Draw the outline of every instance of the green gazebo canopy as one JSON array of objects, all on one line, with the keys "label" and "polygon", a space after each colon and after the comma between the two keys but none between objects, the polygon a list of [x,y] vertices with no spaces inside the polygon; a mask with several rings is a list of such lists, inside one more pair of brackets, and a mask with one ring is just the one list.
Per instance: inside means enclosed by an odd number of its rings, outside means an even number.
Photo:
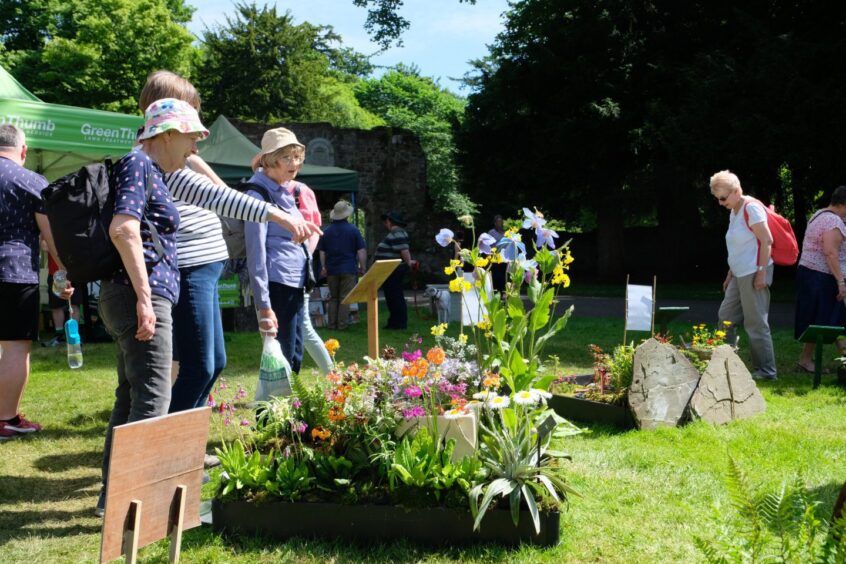
[{"label": "green gazebo canopy", "polygon": [[109,157],[118,158],[130,150],[134,143],[137,129],[144,123],[142,117],[42,102],[0,66],[0,124],[10,123],[17,126],[26,133],[28,151],[26,167],[43,174],[51,180],[73,171],[83,165]]},{"label": "green gazebo canopy", "polygon": [[[210,134],[208,138],[199,144],[199,154],[227,184],[235,185],[243,178],[249,178],[253,173],[250,165],[252,158],[261,150],[235,128],[224,116],[220,116],[209,128]],[[296,178],[315,190],[350,192],[358,192],[358,172],[337,167],[319,166],[305,163]]]}]

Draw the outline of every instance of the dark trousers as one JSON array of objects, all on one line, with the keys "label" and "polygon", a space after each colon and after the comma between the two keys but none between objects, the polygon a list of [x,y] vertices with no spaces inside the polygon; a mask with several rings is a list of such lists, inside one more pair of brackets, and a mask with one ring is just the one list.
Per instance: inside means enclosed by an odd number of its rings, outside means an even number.
[{"label": "dark trousers", "polygon": [[177,379],[173,386],[169,412],[173,413],[206,405],[208,396],[216,380],[226,364],[226,356],[218,291],[218,281],[225,262],[215,262],[207,264],[180,269],[180,298],[173,310],[174,359],[180,363]]},{"label": "dark trousers", "polygon": [[389,314],[386,326],[389,329],[407,329],[407,307],[403,291],[403,283],[405,275],[409,269],[404,263],[399,265],[383,283],[382,288]]},{"label": "dark trousers", "polygon": [[143,343],[135,338],[138,323],[136,311],[137,297],[131,286],[103,281],[100,294],[100,313],[107,329],[117,345],[117,367],[118,385],[115,391],[115,400],[106,435],[102,471],[104,484],[108,475],[113,428],[130,422],[156,417],[167,413],[171,395],[172,329],[171,311],[174,304],[159,295],[152,295],[152,303],[156,318],[155,333],[152,340]]},{"label": "dark trousers", "polygon": [[303,288],[296,288],[273,282],[269,282],[269,293],[271,306],[277,318],[278,324],[277,339],[280,343],[284,355],[289,362],[292,372],[299,373],[303,358],[304,344],[303,340],[304,304],[304,293]]}]

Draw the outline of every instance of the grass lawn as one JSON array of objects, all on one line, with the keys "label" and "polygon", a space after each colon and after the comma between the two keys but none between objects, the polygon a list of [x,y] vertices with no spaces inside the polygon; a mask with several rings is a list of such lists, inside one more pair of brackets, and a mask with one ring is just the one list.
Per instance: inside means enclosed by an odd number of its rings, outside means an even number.
[{"label": "grass lawn", "polygon": [[[819,504],[818,515],[827,518],[846,475],[844,440],[846,433],[846,392],[833,385],[833,376],[825,377],[821,389],[811,390],[810,377],[790,372],[800,350],[787,329],[775,332],[780,381],[761,384],[768,412],[751,419],[717,428],[700,422],[681,428],[644,432],[595,427],[558,445],[573,455],[567,478],[583,497],[574,497],[562,518],[562,544],[550,549],[482,547],[436,550],[400,543],[354,548],[343,543],[302,540],[278,543],[258,538],[228,539],[201,527],[185,533],[182,554],[185,562],[238,562],[413,561],[417,562],[513,560],[523,562],[688,562],[702,560],[692,541],[694,535],[709,537],[719,526],[713,513],[725,513],[729,500],[723,484],[731,454],[753,478],[771,490],[800,471]],[[115,382],[113,344],[86,345],[84,369],[69,371],[63,350],[39,348],[34,351],[32,374],[22,410],[45,427],[38,435],[0,444],[0,563],[87,562],[98,559],[101,521],[92,515],[98,490],[103,437],[110,410]],[[610,349],[623,333],[621,319],[574,318],[549,352],[558,356],[566,373],[590,371],[591,360],[586,348],[590,342]],[[224,374],[229,384],[242,383],[253,394],[261,345],[257,334],[227,334],[229,365]],[[340,338],[339,359],[350,363],[366,353],[366,330],[361,324],[346,333],[323,332],[323,336]],[[382,331],[382,343],[400,348],[414,330],[430,341],[429,325],[410,311],[410,333]],[[167,542],[160,542],[139,551],[142,562],[167,562]],[[222,433],[233,432],[216,420],[210,434],[210,444],[218,443]],[[206,498],[213,494],[214,482],[203,491]],[[686,327],[672,326],[674,335]]]}]

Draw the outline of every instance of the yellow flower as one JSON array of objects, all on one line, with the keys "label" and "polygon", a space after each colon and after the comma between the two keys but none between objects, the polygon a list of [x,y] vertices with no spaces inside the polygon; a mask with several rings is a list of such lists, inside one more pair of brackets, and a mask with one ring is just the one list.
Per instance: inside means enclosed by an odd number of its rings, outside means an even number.
[{"label": "yellow flower", "polygon": [[462,283],[463,291],[469,291],[473,286],[473,284],[468,281],[461,279]]},{"label": "yellow flower", "polygon": [[331,356],[334,357],[336,351],[340,348],[340,342],[336,339],[332,338],[327,340],[324,345]]},{"label": "yellow flower", "polygon": [[733,322],[727,320],[723,321],[723,325],[726,327],[729,327],[733,324],[731,323]]},{"label": "yellow flower", "polygon": [[462,292],[463,284],[464,280],[461,278],[455,278],[449,281],[449,288],[450,292],[459,293],[457,292]]},{"label": "yellow flower", "polygon": [[465,334],[463,333],[459,335],[458,340],[462,345],[466,345],[468,340],[468,336]]},{"label": "yellow flower", "polygon": [[480,321],[476,323],[476,327],[482,330],[486,330],[491,328],[491,322],[487,315],[485,315],[483,319]]},{"label": "yellow flower", "polygon": [[563,261],[565,266],[567,266],[573,262],[574,262],[574,259],[570,252],[569,248],[566,249],[566,254],[562,258]]},{"label": "yellow flower", "polygon": [[726,334],[724,331],[721,331],[719,330],[715,332],[715,336],[720,339],[721,339],[725,338]]},{"label": "yellow flower", "polygon": [[463,261],[455,259],[451,259],[450,262],[450,266],[455,267],[457,267],[461,265]]},{"label": "yellow flower", "polygon": [[434,336],[443,336],[448,328],[448,324],[442,323],[431,327],[431,334]]},{"label": "yellow flower", "polygon": [[492,248],[491,251],[490,260],[491,264],[500,264],[505,261],[503,261],[502,257],[499,252],[496,248]]},{"label": "yellow flower", "polygon": [[512,238],[517,235],[517,230],[514,228],[508,228],[504,234],[505,237]]},{"label": "yellow flower", "polygon": [[484,257],[479,257],[475,262],[475,267],[482,268],[486,267],[489,263],[490,262],[488,258]]},{"label": "yellow flower", "polygon": [[448,266],[444,268],[444,272],[446,275],[451,276],[455,273],[455,267],[451,266]]}]

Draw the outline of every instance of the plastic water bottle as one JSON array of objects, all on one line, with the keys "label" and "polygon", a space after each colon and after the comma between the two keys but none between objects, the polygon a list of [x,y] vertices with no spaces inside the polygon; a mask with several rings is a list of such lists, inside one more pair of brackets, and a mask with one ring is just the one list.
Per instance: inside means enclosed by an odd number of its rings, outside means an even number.
[{"label": "plastic water bottle", "polygon": [[72,369],[77,369],[83,367],[83,357],[78,325],[77,321],[71,318],[65,322],[65,331],[67,346],[67,352],[68,366]]},{"label": "plastic water bottle", "polygon": [[62,270],[57,270],[53,275],[53,280],[52,291],[54,295],[59,296],[63,292],[66,287],[67,283],[67,275],[66,271]]}]

